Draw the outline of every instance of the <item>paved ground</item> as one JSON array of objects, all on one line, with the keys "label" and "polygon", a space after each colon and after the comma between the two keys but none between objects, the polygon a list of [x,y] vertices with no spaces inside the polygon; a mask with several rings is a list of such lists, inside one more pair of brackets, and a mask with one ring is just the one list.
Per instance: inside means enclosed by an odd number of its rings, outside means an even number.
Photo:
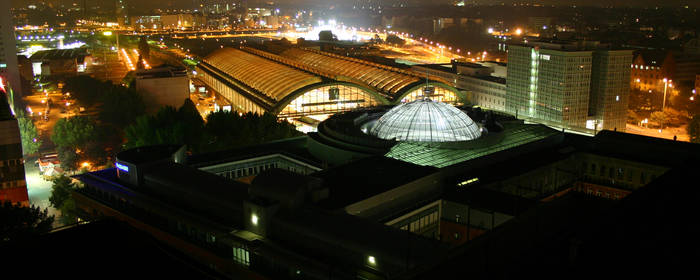
[{"label": "paved ground", "polygon": [[44,180],[42,176],[39,173],[38,167],[33,164],[36,159],[36,158],[30,157],[26,158],[25,171],[30,204],[33,206],[37,206],[43,209],[48,208],[49,215],[54,215],[55,218],[53,226],[58,227],[63,225],[59,220],[60,213],[61,212],[51,206],[49,200],[51,193],[51,189],[52,183]]},{"label": "paved ground", "polygon": [[689,135],[688,135],[685,127],[672,127],[663,129],[660,133],[658,128],[646,128],[631,124],[627,124],[625,133],[629,133],[648,136],[673,140],[674,136],[676,136],[678,141],[682,141],[689,142]]}]

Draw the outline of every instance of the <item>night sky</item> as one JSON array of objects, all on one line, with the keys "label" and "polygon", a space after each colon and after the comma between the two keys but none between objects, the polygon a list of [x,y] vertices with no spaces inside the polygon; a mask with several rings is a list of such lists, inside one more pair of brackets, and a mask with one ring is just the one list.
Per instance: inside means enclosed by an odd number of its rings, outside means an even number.
[{"label": "night sky", "polygon": [[[553,4],[558,5],[570,5],[574,4],[603,6],[607,5],[622,6],[663,6],[680,7],[686,5],[693,7],[700,7],[700,1],[696,0],[584,0],[540,0],[536,1],[510,0],[466,0],[465,3],[488,4],[496,4],[503,3],[508,4],[516,2],[519,3],[528,2],[549,5]],[[148,10],[156,8],[192,8],[203,0],[127,0],[132,2],[137,1],[139,5],[134,8]],[[254,3],[263,3],[272,1],[283,4],[299,4],[304,5],[325,4],[333,2],[338,3],[348,3],[359,2],[363,0],[258,0],[247,0],[250,5],[254,5]],[[43,0],[45,1],[60,4],[69,5],[73,3],[82,3],[82,0]],[[16,6],[25,6],[30,3],[36,3],[40,0],[12,0]],[[115,2],[115,0],[86,0],[90,3],[98,4],[102,3],[104,5]],[[432,4],[438,2],[450,2],[450,0],[405,0],[409,2],[419,1]],[[399,0],[382,0],[381,3],[391,3]],[[238,0],[223,0],[226,1],[235,2]],[[375,3],[379,0],[368,0]]]}]

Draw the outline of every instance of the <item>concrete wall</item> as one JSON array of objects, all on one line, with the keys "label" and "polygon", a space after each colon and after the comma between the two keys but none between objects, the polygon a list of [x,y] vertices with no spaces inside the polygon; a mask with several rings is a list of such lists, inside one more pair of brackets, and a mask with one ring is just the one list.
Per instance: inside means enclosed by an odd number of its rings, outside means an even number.
[{"label": "concrete wall", "polygon": [[185,76],[180,77],[150,78],[136,80],[136,87],[138,91],[142,93],[142,96],[147,106],[147,112],[154,112],[163,106],[171,106],[178,108],[183,105],[186,98],[189,98],[189,79]]}]

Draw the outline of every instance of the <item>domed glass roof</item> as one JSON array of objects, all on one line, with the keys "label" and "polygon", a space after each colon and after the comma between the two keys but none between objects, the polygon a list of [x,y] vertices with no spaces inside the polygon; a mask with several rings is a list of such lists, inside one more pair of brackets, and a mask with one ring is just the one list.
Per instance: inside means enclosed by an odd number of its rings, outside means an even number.
[{"label": "domed glass roof", "polygon": [[449,142],[473,140],[481,136],[481,132],[480,128],[467,114],[451,105],[445,103],[432,101],[429,99],[420,99],[415,101],[399,105],[395,107],[378,119],[376,123],[371,129],[370,134],[383,139],[395,139],[399,141],[432,142]]}]

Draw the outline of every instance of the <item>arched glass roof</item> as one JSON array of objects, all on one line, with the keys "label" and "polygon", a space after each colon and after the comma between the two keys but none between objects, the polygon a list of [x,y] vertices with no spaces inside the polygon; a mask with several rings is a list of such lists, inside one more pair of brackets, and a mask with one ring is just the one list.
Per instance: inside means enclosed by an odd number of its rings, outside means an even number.
[{"label": "arched glass roof", "polygon": [[422,80],[422,79],[417,73],[371,62],[310,49],[295,48],[291,48],[280,53],[280,56],[300,64],[315,68],[326,73],[330,73],[334,75],[348,77],[371,87],[381,93],[394,97],[402,90],[413,84]]},{"label": "arched glass roof", "polygon": [[214,52],[205,58],[204,62],[229,75],[241,82],[274,100],[280,100],[286,96],[303,87],[322,82],[320,77],[296,69],[264,58],[247,52],[232,48],[224,48]]},{"label": "arched glass roof", "polygon": [[481,131],[479,126],[465,113],[451,105],[440,102],[436,102],[426,98],[407,103],[402,104],[395,107],[378,119],[376,123],[369,133],[383,139],[395,139],[399,141],[426,142],[445,142],[466,141],[475,139],[481,136]]}]

